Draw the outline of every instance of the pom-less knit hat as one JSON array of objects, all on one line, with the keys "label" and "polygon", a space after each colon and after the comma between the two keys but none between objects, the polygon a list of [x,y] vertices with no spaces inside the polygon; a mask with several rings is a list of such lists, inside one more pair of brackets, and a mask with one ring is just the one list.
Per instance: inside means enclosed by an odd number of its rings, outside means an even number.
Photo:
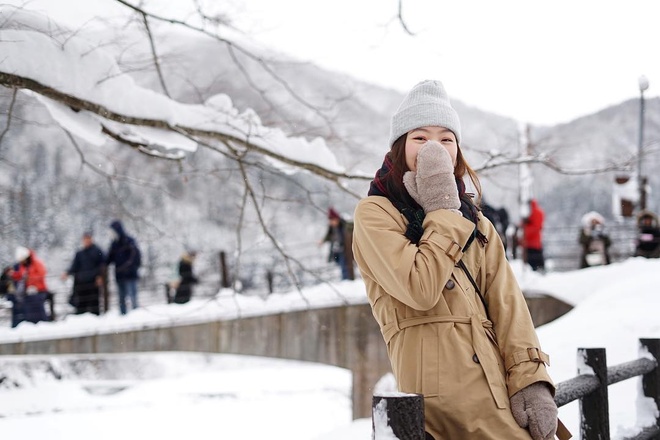
[{"label": "pom-less knit hat", "polygon": [[442,83],[434,80],[425,80],[414,86],[404,99],[396,112],[392,117],[389,143],[390,147],[401,136],[416,128],[427,126],[439,126],[449,129],[455,134],[458,144],[461,145],[461,133],[458,115],[451,105],[447,94]]},{"label": "pom-less knit hat", "polygon": [[30,255],[30,252],[28,248],[22,246],[18,246],[15,251],[15,260],[20,263],[27,259]]}]

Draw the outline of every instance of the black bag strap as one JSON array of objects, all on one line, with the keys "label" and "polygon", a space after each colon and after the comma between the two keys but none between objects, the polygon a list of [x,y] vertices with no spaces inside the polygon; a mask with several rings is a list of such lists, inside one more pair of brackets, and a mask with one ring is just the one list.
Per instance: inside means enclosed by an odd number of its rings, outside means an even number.
[{"label": "black bag strap", "polygon": [[[474,279],[470,273],[462,259],[458,261],[457,265],[462,269],[473,286],[481,301],[484,307],[486,314],[487,319],[493,321],[490,319],[488,307],[486,300]],[[479,234],[483,235],[476,227],[465,245],[462,250],[463,254],[464,254]],[[487,240],[484,242],[487,243]]]}]

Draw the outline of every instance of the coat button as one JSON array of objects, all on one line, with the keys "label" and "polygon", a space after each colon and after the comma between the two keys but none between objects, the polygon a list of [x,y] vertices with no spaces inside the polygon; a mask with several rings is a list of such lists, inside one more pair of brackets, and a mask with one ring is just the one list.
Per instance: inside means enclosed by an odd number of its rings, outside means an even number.
[{"label": "coat button", "polygon": [[480,363],[478,358],[476,354],[477,353],[475,353],[472,358],[473,361],[478,364],[479,363]]},{"label": "coat button", "polygon": [[455,286],[455,285],[454,281],[450,279],[451,280],[448,280],[445,286],[446,289],[450,290],[454,288]]}]

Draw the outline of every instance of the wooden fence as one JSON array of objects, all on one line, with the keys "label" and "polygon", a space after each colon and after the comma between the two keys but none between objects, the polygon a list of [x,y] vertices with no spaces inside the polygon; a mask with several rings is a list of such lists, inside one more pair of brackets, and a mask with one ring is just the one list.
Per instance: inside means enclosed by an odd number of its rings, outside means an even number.
[{"label": "wooden fence", "polygon": [[[644,428],[640,433],[633,437],[627,437],[621,440],[643,440],[660,439],[660,396],[660,369],[657,364],[660,357],[660,339],[640,339],[641,346],[650,356],[607,368],[606,360],[606,350],[602,348],[578,348],[578,376],[558,384],[555,398],[558,408],[579,399],[580,407],[580,439],[585,440],[610,440],[608,386],[638,376],[642,376],[642,388],[644,396],[654,400],[656,407],[655,424]],[[419,419],[419,414],[401,415],[383,417],[383,408],[391,407],[393,411],[400,411],[411,407],[410,411],[420,412],[419,395],[408,396],[380,396],[374,398],[372,421],[373,429],[372,440],[380,440],[378,432],[385,432],[381,439],[392,438],[389,430],[377,427],[385,420],[398,440],[428,440],[427,434],[418,428],[419,424],[415,422],[415,429],[411,429],[407,421]],[[402,398],[414,399],[415,403],[408,406],[400,402]],[[382,403],[392,399],[392,405]],[[420,410],[423,412],[423,403]]]}]

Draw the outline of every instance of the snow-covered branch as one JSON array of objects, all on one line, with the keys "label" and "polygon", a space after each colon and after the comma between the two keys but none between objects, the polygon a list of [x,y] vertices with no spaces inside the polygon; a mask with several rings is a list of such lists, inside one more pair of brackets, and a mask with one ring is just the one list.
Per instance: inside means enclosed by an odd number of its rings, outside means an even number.
[{"label": "snow-covered branch", "polygon": [[[273,166],[285,173],[307,171],[333,181],[344,179],[369,179],[369,176],[347,174],[321,137],[310,140],[298,137],[289,137],[279,129],[264,126],[254,111],[249,110],[239,113],[228,96],[223,94],[211,97],[202,105],[184,104],[136,84],[132,78],[122,72],[112,57],[99,47],[92,47],[78,35],[53,36],[49,33],[52,26],[47,18],[31,12],[5,7],[0,10],[4,22],[0,37],[4,42],[0,47],[0,84],[6,87],[34,92],[58,123],[71,132],[94,144],[103,144],[109,137],[156,156],[179,160],[184,154],[195,150],[199,141],[227,143],[262,156]],[[48,69],[37,67],[47,63]]]},{"label": "snow-covered branch", "polygon": [[[216,32],[211,31],[205,27],[196,25],[190,22],[169,17],[165,17],[148,11],[142,7],[123,0],[115,0],[141,16],[147,26],[147,18],[188,29],[215,40],[226,45],[234,63],[240,70],[251,87],[259,93],[269,105],[273,105],[267,97],[266,93],[259,87],[258,83],[243,65],[243,63],[237,55],[238,53],[257,63],[269,76],[285,89],[289,96],[324,120],[330,130],[330,135],[334,135],[331,121],[314,105],[306,100],[292,88],[286,80],[282,78],[274,71],[269,62],[252,50],[234,41],[230,38],[223,37]],[[205,14],[197,4],[197,16],[205,22],[227,27],[229,20],[225,18],[213,19]]]}]

